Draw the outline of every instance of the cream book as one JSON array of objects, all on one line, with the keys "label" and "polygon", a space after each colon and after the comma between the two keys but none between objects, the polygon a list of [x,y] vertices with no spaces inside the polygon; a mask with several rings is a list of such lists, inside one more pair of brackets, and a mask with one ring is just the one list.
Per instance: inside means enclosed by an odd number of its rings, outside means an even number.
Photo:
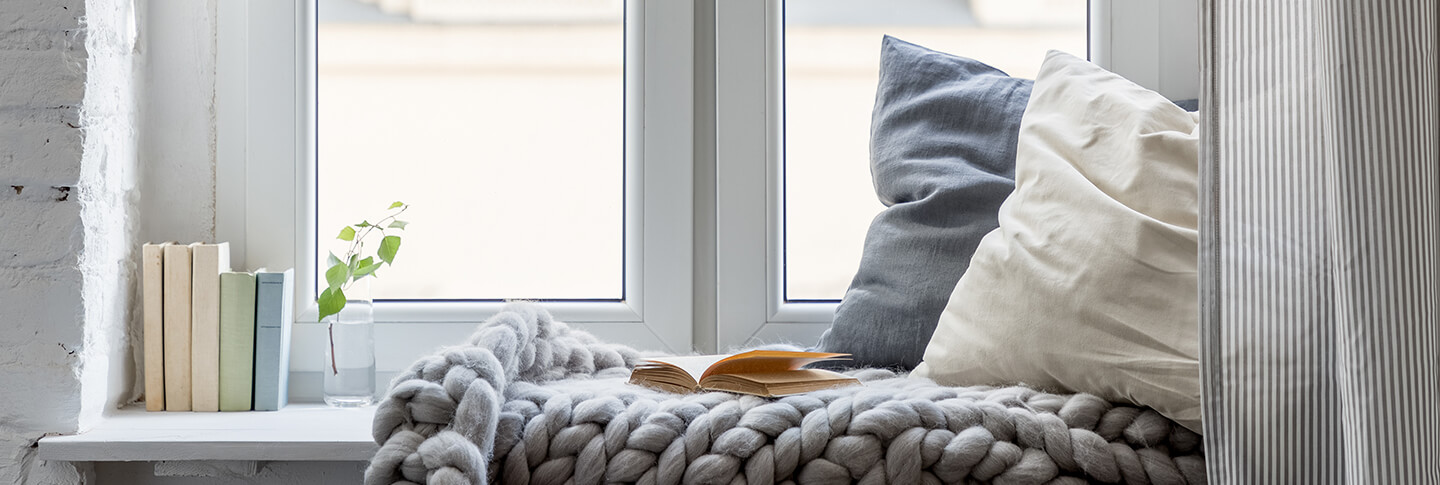
[{"label": "cream book", "polygon": [[163,263],[165,247],[173,243],[147,243],[142,246],[143,356],[143,369],[145,406],[147,411],[165,411],[164,344],[164,312]]},{"label": "cream book", "polygon": [[806,365],[820,361],[849,359],[849,354],[756,350],[733,355],[713,355],[653,358],[636,365],[629,383],[680,393],[715,390],[770,397],[802,393],[816,390],[860,384],[858,380],[832,371],[820,369],[801,369]]},{"label": "cream book", "polygon": [[191,381],[191,299],[192,263],[190,245],[170,244],[163,248],[163,328],[165,407],[166,411],[188,411],[192,410]]},{"label": "cream book", "polygon": [[192,341],[191,348],[192,410],[199,412],[219,412],[220,378],[220,273],[230,271],[229,243],[221,242],[216,244],[196,243],[190,245],[192,253]]}]

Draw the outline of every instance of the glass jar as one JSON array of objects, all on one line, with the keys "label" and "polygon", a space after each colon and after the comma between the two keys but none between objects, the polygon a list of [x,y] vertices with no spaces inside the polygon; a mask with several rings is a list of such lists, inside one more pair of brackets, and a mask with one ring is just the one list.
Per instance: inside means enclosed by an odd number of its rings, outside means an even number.
[{"label": "glass jar", "polygon": [[336,407],[360,407],[374,403],[375,384],[374,329],[373,303],[369,296],[369,280],[362,280],[356,282],[346,289],[347,301],[343,309],[337,314],[325,318],[327,335],[323,367],[323,390],[324,400],[328,405]]}]

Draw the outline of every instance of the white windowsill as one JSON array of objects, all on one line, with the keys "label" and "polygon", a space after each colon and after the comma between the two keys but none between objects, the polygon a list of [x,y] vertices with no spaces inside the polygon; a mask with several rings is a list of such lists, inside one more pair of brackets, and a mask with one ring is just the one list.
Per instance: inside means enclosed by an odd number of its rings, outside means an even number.
[{"label": "white windowsill", "polygon": [[338,409],[319,404],[293,404],[275,412],[194,413],[190,412],[146,412],[142,406],[130,406],[114,412],[93,429],[76,435],[45,437],[39,441],[38,457],[44,460],[67,461],[171,461],[194,460],[259,461],[368,461],[379,448],[371,437],[371,424],[375,410],[374,406],[356,409]]}]

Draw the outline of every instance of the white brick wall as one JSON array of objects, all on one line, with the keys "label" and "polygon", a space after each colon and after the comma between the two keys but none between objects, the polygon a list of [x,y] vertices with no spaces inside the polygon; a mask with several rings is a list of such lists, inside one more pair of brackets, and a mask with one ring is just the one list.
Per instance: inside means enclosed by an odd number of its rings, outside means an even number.
[{"label": "white brick wall", "polygon": [[[3,214],[4,231],[0,233],[0,267],[13,268],[33,268],[50,265],[58,269],[74,266],[83,241],[80,223],[80,207],[70,186],[50,186],[25,182],[7,181],[10,185],[0,196],[0,214]],[[8,170],[0,173],[10,174]]]},{"label": "white brick wall", "polygon": [[77,483],[83,474],[67,464],[34,460],[33,442],[46,433],[75,432],[129,392],[124,367],[127,358],[125,337],[132,310],[133,265],[128,263],[134,244],[134,174],[136,170],[132,76],[133,39],[128,30],[129,0],[0,0],[0,167],[0,483]]}]

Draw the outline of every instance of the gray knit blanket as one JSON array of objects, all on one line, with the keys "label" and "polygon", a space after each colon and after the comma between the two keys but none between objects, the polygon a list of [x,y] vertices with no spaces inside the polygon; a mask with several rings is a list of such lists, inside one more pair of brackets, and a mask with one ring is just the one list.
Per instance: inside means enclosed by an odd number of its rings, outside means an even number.
[{"label": "gray knit blanket", "polygon": [[676,395],[627,384],[628,374],[642,354],[625,346],[605,343],[555,320],[537,305],[513,304],[479,327],[466,345],[445,349],[418,362],[396,379],[376,411],[373,434],[380,448],[366,471],[365,484],[592,484],[619,482],[650,484],[888,483],[901,484],[968,483],[1027,484],[1057,483],[1204,484],[1206,477],[1200,437],[1149,409],[1112,404],[1088,394],[1056,395],[1020,387],[948,387],[874,368],[849,371],[865,384],[780,398],[763,398],[718,392]]}]

